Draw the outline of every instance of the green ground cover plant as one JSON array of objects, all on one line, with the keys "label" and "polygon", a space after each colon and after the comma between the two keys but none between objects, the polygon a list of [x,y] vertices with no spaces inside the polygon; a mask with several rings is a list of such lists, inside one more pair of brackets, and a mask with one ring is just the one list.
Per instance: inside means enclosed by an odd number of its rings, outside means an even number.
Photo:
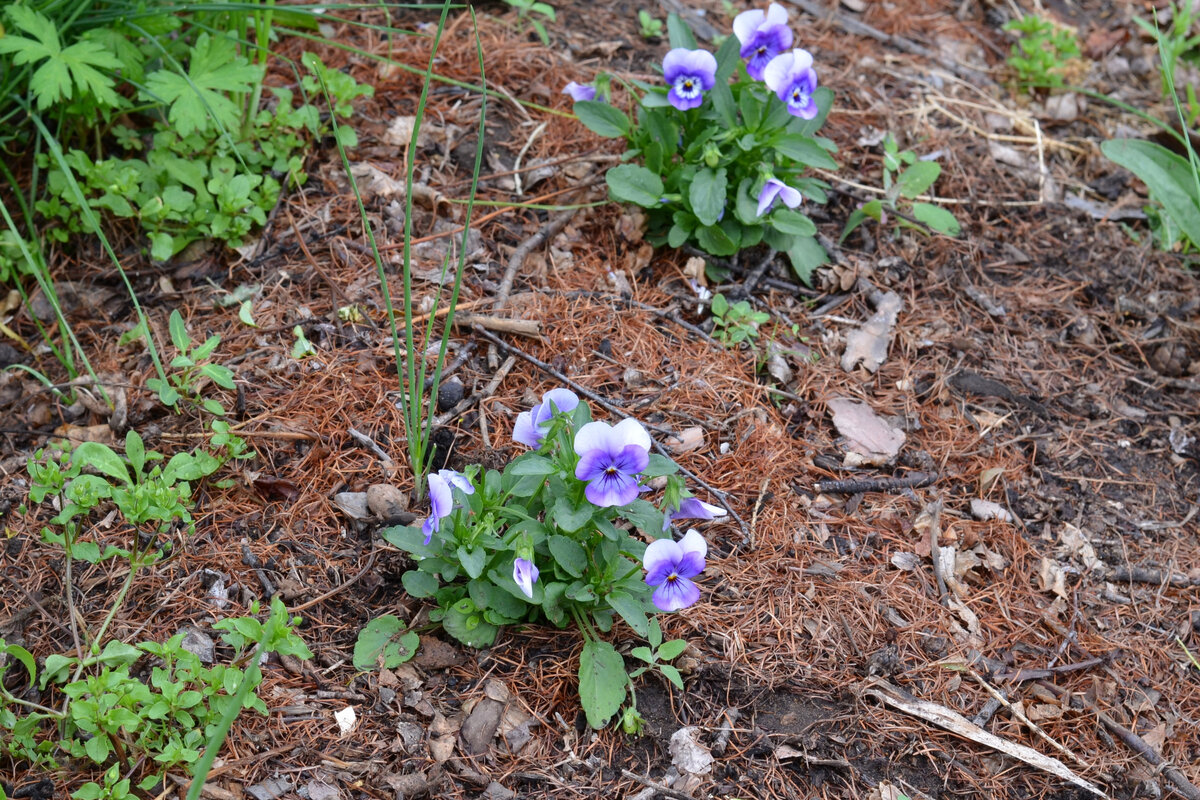
[{"label": "green ground cover plant", "polygon": [[1063,86],[1065,74],[1071,61],[1080,58],[1081,53],[1078,41],[1074,33],[1046,18],[1031,14],[1008,22],[1002,27],[1006,31],[1017,34],[1017,40],[1012,46],[1007,62],[1016,74],[1018,84],[1031,92],[1040,88]]}]

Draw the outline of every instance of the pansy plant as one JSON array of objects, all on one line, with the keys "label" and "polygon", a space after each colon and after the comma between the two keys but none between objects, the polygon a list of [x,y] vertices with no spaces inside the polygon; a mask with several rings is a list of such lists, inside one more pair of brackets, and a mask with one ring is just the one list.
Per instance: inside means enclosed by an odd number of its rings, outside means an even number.
[{"label": "pansy plant", "polygon": [[662,81],[629,84],[637,99],[633,120],[612,104],[582,100],[573,105],[576,115],[589,128],[602,136],[626,139],[625,163],[609,169],[606,178],[611,198],[646,208],[649,242],[680,248],[688,242],[711,254],[723,257],[763,243],[788,255],[795,272],[806,281],[827,256],[816,240],[816,227],[803,212],[803,202],[826,203],[828,184],[809,174],[809,168],[837,169],[834,143],[816,135],[832,105],[833,92],[818,85],[818,69],[810,52],[798,46],[784,6],[773,2],[766,8],[742,12],[733,21],[733,32],[714,55],[699,47],[687,26],[674,13],[667,19],[671,46],[661,63]]},{"label": "pansy plant", "polygon": [[[585,638],[579,674],[580,699],[591,725],[601,727],[619,711],[632,687],[621,654],[601,637],[620,619],[640,636],[660,636],[654,614],[683,610],[700,600],[707,545],[697,531],[691,530],[676,542],[669,526],[674,519],[715,519],[727,512],[688,493],[673,461],[654,452],[649,432],[633,418],[610,423],[592,420],[589,407],[566,389],[553,389],[514,422],[513,440],[526,450],[501,471],[470,467],[463,473],[444,470],[429,476],[429,515],[419,527],[395,527],[384,531],[383,538],[414,556],[415,567],[401,576],[405,589],[411,596],[432,598],[437,606],[429,615],[451,635],[472,647],[490,647],[504,625],[546,622],[560,627],[577,626]],[[621,720],[627,730],[637,729],[636,697]],[[681,642],[657,652],[682,652]],[[676,683],[679,673],[656,667]]]}]

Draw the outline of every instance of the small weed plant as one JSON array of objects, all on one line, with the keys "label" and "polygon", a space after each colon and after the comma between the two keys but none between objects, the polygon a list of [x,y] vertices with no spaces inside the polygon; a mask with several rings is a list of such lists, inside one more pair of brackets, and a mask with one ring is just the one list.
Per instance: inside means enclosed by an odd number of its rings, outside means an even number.
[{"label": "small weed plant", "polygon": [[1071,61],[1079,59],[1081,55],[1079,44],[1074,32],[1038,15],[1026,15],[1003,25],[1004,30],[1017,35],[1017,41],[1013,44],[1007,62],[1015,72],[1019,85],[1032,91],[1039,88],[1062,87]]},{"label": "small weed plant", "polygon": [[[898,227],[921,228],[905,217],[909,216],[939,233],[956,236],[961,232],[960,226],[952,213],[934,204],[915,200],[930,188],[941,174],[941,167],[936,161],[919,159],[912,150],[900,150],[894,136],[888,132],[883,141],[883,197],[863,204],[850,215],[839,241],[844,241],[856,228],[870,218],[883,225],[887,223],[887,212],[892,211]],[[907,212],[903,216],[899,212]]]},{"label": "small weed plant", "polygon": [[543,45],[549,45],[550,39],[543,20],[551,22],[556,22],[556,13],[553,7],[546,3],[539,0],[504,0],[508,5],[517,11],[519,20],[534,31]]},{"label": "small weed plant", "polygon": [[[646,428],[631,418],[614,425],[592,420],[589,408],[567,389],[554,389],[535,408],[518,416],[513,435],[516,442],[532,449],[498,471],[470,467],[462,474],[445,469],[429,476],[430,514],[421,527],[396,527],[384,532],[385,539],[412,555],[416,566],[401,576],[405,589],[412,596],[429,598],[437,605],[430,615],[451,636],[472,647],[491,647],[503,627],[539,623],[578,628],[584,639],[579,671],[579,695],[590,725],[600,728],[632,698],[620,720],[624,728],[634,733],[641,727],[632,680],[652,668],[681,688],[680,674],[668,663],[686,647],[682,641],[664,642],[654,614],[679,610],[697,602],[701,593],[694,580],[704,569],[707,546],[695,529],[677,541],[669,535],[670,522],[682,518],[712,519],[726,512],[688,494],[675,462],[654,452]],[[361,667],[395,665],[412,656],[417,637],[394,617],[381,617],[362,631],[354,660]],[[620,652],[604,638],[619,618],[651,644],[629,653],[643,665],[630,673]],[[662,487],[660,506],[644,498],[652,483]]]},{"label": "small weed plant", "polygon": [[713,337],[728,347],[733,347],[745,342],[753,344],[759,335],[759,326],[770,320],[770,315],[765,312],[754,310],[748,300],[741,300],[731,304],[724,295],[716,294],[711,300],[711,310],[714,324]]},{"label": "small weed plant", "polygon": [[798,276],[805,281],[827,257],[815,237],[816,225],[799,209],[803,201],[825,204],[828,184],[809,174],[810,168],[837,169],[834,143],[817,135],[832,105],[833,92],[818,85],[812,55],[803,49],[791,49],[793,38],[783,6],[773,3],[768,11],[745,11],[734,19],[733,32],[714,55],[700,48],[679,15],[669,15],[667,24],[671,48],[661,63],[666,86],[637,81],[630,87],[638,96],[633,120],[617,107],[595,100],[577,100],[573,109],[582,123],[601,136],[626,139],[625,163],[609,170],[606,179],[611,199],[644,207],[650,243],[678,247],[690,243],[715,256],[728,256],[762,243],[787,254]]},{"label": "small weed plant", "polygon": [[663,21],[655,17],[648,11],[643,9],[638,11],[639,32],[641,37],[648,40],[661,38],[664,31],[664,25]]},{"label": "small weed plant", "polygon": [[[180,527],[190,532],[192,484],[211,475],[230,457],[244,447],[225,429],[221,455],[201,450],[176,454],[169,459],[147,448],[138,433],[128,432],[122,454],[97,441],[42,451],[28,464],[31,505],[51,504],[57,512],[40,532],[45,545],[61,549],[69,624],[78,644],[74,652],[45,654],[39,672],[34,654],[15,643],[0,641],[0,748],[8,757],[45,770],[59,769],[67,759],[89,763],[102,772],[100,780],[86,782],[71,796],[77,800],[122,800],[161,790],[165,772],[178,766],[193,770],[202,759],[215,755],[233,718],[243,707],[268,712],[253,689],[262,680],[258,661],[263,653],[278,652],[306,658],[311,655],[294,631],[296,623],[276,599],[265,622],[258,619],[257,604],[248,616],[219,621],[213,626],[234,652],[229,664],[209,666],[183,646],[183,632],[163,642],[146,640],[134,646],[106,636],[141,571],[170,552],[172,536]],[[81,626],[73,604],[73,566],[78,562],[93,564],[119,559],[127,562],[126,576],[103,622],[93,631]],[[102,541],[97,534],[96,517],[114,511],[120,521]]]}]

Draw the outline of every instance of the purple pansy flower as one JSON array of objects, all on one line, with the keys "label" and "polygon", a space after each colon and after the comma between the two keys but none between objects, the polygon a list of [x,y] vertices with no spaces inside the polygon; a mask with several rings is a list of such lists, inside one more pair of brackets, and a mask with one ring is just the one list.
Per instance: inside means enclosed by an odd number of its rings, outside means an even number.
[{"label": "purple pansy flower", "polygon": [[624,419],[614,427],[602,422],[591,422],[580,428],[575,437],[574,450],[581,457],[574,472],[577,479],[588,482],[584,494],[592,504],[600,507],[623,506],[636,499],[640,491],[637,476],[649,463],[650,437],[640,423],[632,419]]},{"label": "purple pansy flower", "polygon": [[756,80],[762,80],[764,68],[775,56],[789,49],[793,42],[793,33],[787,25],[788,15],[786,10],[776,3],[771,3],[766,13],[760,9],[749,10],[738,14],[733,21],[733,32],[741,44],[740,54],[743,59],[747,59],[746,67],[749,75]]},{"label": "purple pansy flower", "polygon": [[453,488],[461,490],[464,494],[471,495],[474,493],[475,489],[466,476],[462,473],[448,469],[442,469],[438,471],[437,475]]},{"label": "purple pansy flower", "polygon": [[700,574],[705,568],[706,542],[696,530],[689,530],[679,542],[668,539],[659,539],[648,545],[643,558],[643,565],[647,572],[645,579],[647,585],[657,587],[651,596],[655,606],[662,611],[671,612],[690,606],[700,598],[700,590],[691,579]]},{"label": "purple pansy flower", "polygon": [[441,520],[449,515],[453,509],[453,502],[451,488],[447,480],[440,473],[429,475],[428,480],[431,512],[422,526],[422,530],[425,535],[424,545],[428,545],[434,533],[440,530]]},{"label": "purple pansy flower", "polygon": [[571,81],[565,87],[561,93],[569,95],[574,102],[594,100],[596,95],[596,89],[589,85],[581,84]]},{"label": "purple pansy flower", "polygon": [[521,590],[528,598],[533,599],[533,583],[537,581],[539,576],[539,570],[531,561],[523,558],[516,558],[514,562],[513,575],[513,579]]},{"label": "purple pansy flower", "polygon": [[709,520],[727,515],[727,511],[723,508],[706,503],[695,497],[684,497],[677,508],[664,515],[663,530],[666,531],[674,520],[684,518]]},{"label": "purple pansy flower", "polygon": [[807,50],[795,49],[776,56],[766,66],[763,71],[763,79],[766,84],[786,105],[790,114],[806,119],[813,119],[819,112],[813,96],[817,88],[817,75],[812,67],[813,57]]},{"label": "purple pansy flower", "polygon": [[513,437],[515,441],[534,449],[540,448],[545,431],[555,412],[569,413],[577,407],[579,402],[578,397],[570,390],[559,388],[550,391],[543,395],[542,401],[530,411],[519,413],[514,426]]},{"label": "purple pansy flower", "polygon": [[787,185],[775,178],[769,178],[760,191],[758,197],[757,216],[761,216],[772,208],[777,199],[782,200],[788,208],[796,208],[802,201],[802,194],[794,188]]},{"label": "purple pansy flower", "polygon": [[703,93],[715,87],[716,58],[708,51],[677,48],[668,52],[663,61],[664,78],[671,88],[668,94],[669,103],[679,110],[687,110],[700,106],[703,100]]}]

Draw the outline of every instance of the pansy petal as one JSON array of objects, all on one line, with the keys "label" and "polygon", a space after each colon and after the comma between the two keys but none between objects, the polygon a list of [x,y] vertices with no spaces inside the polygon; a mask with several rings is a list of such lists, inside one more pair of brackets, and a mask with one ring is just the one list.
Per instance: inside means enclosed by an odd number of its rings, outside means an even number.
[{"label": "pansy petal", "polygon": [[433,534],[439,530],[440,526],[440,518],[432,515],[427,517],[422,526],[422,532],[425,534],[424,543],[427,547],[430,544]]},{"label": "pansy petal", "polygon": [[607,474],[588,483],[585,489],[585,497],[594,505],[601,508],[627,505],[637,498],[639,491],[638,483],[632,478],[621,473]]},{"label": "pansy petal", "polygon": [[774,26],[786,26],[788,23],[788,12],[783,6],[773,2],[770,5],[766,13],[763,27]]},{"label": "pansy petal", "polygon": [[668,571],[673,570],[683,554],[679,544],[671,539],[666,538],[655,540],[648,545],[643,556],[643,565],[649,574],[653,574],[664,568]]},{"label": "pansy petal", "polygon": [[613,438],[620,443],[621,448],[631,445],[635,445],[649,451],[652,446],[650,437],[643,426],[636,419],[626,418],[613,427]]},{"label": "pansy petal", "polygon": [[704,571],[706,564],[705,559],[699,554],[695,552],[685,552],[676,569],[677,574],[682,577],[691,578],[696,576]]},{"label": "pansy petal", "polygon": [[779,193],[779,199],[789,208],[797,208],[801,203],[803,198],[800,192],[795,188],[782,184]]},{"label": "pansy petal", "polygon": [[514,441],[535,449],[541,446],[542,432],[534,423],[532,412],[526,411],[519,413],[514,425],[513,436]]},{"label": "pansy petal", "polygon": [[596,93],[596,89],[591,86],[581,84],[571,81],[562,91],[563,94],[568,94],[576,102],[581,101],[594,100]]},{"label": "pansy petal", "polygon": [[675,79],[682,75],[688,75],[703,79],[706,74],[711,81],[716,70],[716,60],[712,54],[703,50],[690,50],[686,48],[675,48],[667,53],[663,62],[664,78],[669,83],[674,83]]},{"label": "pansy petal", "polygon": [[790,51],[776,56],[769,62],[763,70],[762,80],[773,92],[778,93],[787,89],[790,85],[790,74],[795,51]]},{"label": "pansy petal", "polygon": [[521,558],[517,558],[514,562],[513,577],[514,581],[525,595],[529,598],[533,600],[533,583],[537,581],[539,576],[539,570],[531,561]]},{"label": "pansy petal", "polygon": [[440,518],[449,515],[453,508],[453,501],[450,486],[444,478],[435,473],[430,475],[428,479],[431,510],[433,515]]},{"label": "pansy petal", "polygon": [[604,422],[594,421],[584,425],[576,432],[573,445],[575,452],[581,456],[593,450],[612,451],[619,451],[623,445],[614,447],[611,443],[614,439],[611,426]]},{"label": "pansy petal", "polygon": [[779,193],[784,186],[784,184],[773,177],[765,183],[758,196],[757,214],[756,215],[760,217],[770,209]]},{"label": "pansy petal", "polygon": [[612,466],[625,475],[635,475],[645,470],[648,465],[649,455],[647,450],[637,445],[628,445],[612,459]]},{"label": "pansy petal", "polygon": [[676,580],[662,583],[653,593],[652,599],[656,607],[665,612],[676,611],[689,606],[698,601],[700,597],[699,588],[691,581],[686,578],[676,578]]},{"label": "pansy petal", "polygon": [[584,453],[577,464],[575,470],[576,478],[583,481],[591,481],[603,477],[612,460],[612,456],[606,449],[594,449]]},{"label": "pansy petal", "polygon": [[738,14],[733,20],[732,27],[734,34],[743,45],[750,41],[767,15],[760,9],[753,9]]},{"label": "pansy petal", "polygon": [[471,483],[465,475],[456,471],[448,469],[442,469],[437,472],[437,475],[453,488],[457,488],[465,494],[470,495],[474,493],[475,489]]},{"label": "pansy petal", "polygon": [[707,555],[707,543],[698,531],[694,529],[689,529],[679,543],[680,550],[682,554],[695,553],[699,555],[702,560]]},{"label": "pansy petal", "polygon": [[557,388],[549,391],[543,395],[542,404],[547,410],[551,410],[555,413],[568,413],[573,411],[579,404],[579,400],[575,393],[566,388]]}]

